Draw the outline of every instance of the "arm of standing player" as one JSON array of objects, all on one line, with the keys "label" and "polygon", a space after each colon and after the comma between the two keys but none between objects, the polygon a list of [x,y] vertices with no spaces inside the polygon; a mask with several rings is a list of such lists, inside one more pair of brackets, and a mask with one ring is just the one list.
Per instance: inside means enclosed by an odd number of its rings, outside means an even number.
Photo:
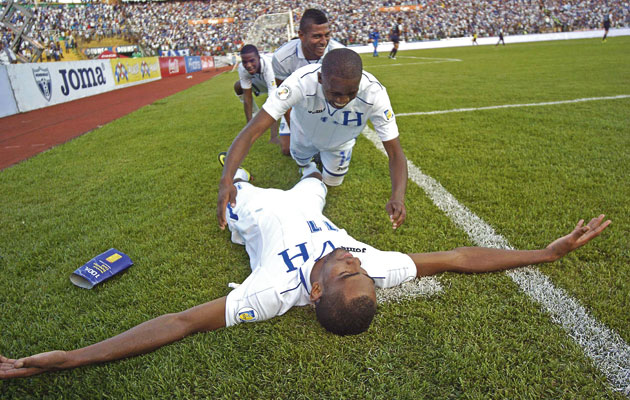
[{"label": "arm of standing player", "polygon": [[95,344],[80,349],[69,351],[52,351],[18,359],[10,359],[0,355],[0,379],[6,379],[26,377],[50,371],[73,368],[92,364],[112,361],[146,353],[195,333],[205,331],[211,331],[225,327],[225,307],[226,297],[222,297],[209,302],[178,313],[164,315],[145,322],[118,335]]},{"label": "arm of standing player", "polygon": [[392,189],[391,197],[386,205],[386,210],[388,214],[394,230],[403,224],[406,218],[406,208],[404,203],[408,176],[407,165],[407,161],[403,151],[398,137],[382,143],[387,153],[389,160],[389,166]]},{"label": "arm of standing player", "polygon": [[597,236],[610,224],[610,220],[604,221],[604,214],[591,220],[587,225],[583,225],[584,220],[580,220],[572,232],[550,243],[546,248],[537,250],[512,250],[475,247],[465,247],[443,252],[409,254],[417,267],[417,277],[434,275],[443,272],[477,273],[499,271],[529,265],[553,262],[563,257],[570,252],[584,245]]},{"label": "arm of standing player", "polygon": [[248,89],[242,89],[243,91],[243,98],[244,110],[246,118],[246,121],[249,122],[252,118],[253,100],[252,89],[250,88]]},{"label": "arm of standing player", "polygon": [[233,184],[233,178],[236,171],[247,154],[252,145],[275,121],[263,108],[256,115],[241,131],[234,140],[228,151],[219,185],[217,205],[217,216],[220,228],[224,230],[227,223],[225,216],[225,212],[228,202],[233,207],[237,204],[235,203],[236,195],[236,189]]}]

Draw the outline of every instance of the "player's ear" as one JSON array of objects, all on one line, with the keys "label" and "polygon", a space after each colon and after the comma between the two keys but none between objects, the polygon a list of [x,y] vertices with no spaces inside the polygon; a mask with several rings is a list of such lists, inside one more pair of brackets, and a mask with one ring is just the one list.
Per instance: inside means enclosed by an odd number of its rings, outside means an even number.
[{"label": "player's ear", "polygon": [[313,283],[310,295],[310,298],[311,302],[316,303],[321,297],[323,293],[323,289],[319,281],[317,281]]}]

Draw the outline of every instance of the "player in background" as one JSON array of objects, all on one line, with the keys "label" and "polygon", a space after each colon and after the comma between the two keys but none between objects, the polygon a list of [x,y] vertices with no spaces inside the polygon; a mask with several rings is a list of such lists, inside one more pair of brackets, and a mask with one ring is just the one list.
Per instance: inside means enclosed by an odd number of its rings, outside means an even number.
[{"label": "player in background", "polygon": [[[285,79],[300,67],[315,63],[320,63],[325,54],[333,49],[346,47],[332,39],[328,18],[322,10],[314,9],[306,9],[301,18],[298,30],[298,38],[289,41],[274,52],[272,63],[277,85],[280,86]],[[290,136],[291,110],[288,110],[280,122],[280,141],[283,154],[290,155]]]},{"label": "player in background", "polygon": [[500,29],[499,32],[499,38],[497,44],[494,46],[498,46],[501,43],[505,46],[504,36],[503,35],[502,29]]},{"label": "player in background", "polygon": [[479,45],[478,41],[477,43],[477,38],[478,36],[476,32],[474,32],[473,35],[472,39],[472,43],[473,47],[475,45]]},{"label": "player in background", "polygon": [[373,57],[377,57],[379,56],[377,48],[378,48],[378,43],[380,38],[380,34],[377,28],[378,27],[374,27],[372,31],[369,35],[369,39],[372,43],[374,49],[373,53]]},{"label": "player in background", "polygon": [[608,13],[604,16],[604,19],[603,24],[605,31],[604,35],[602,39],[602,42],[606,42],[608,33],[611,26],[611,15],[612,14]]},{"label": "player in background", "polygon": [[398,50],[399,45],[400,37],[404,32],[402,23],[403,21],[402,17],[399,17],[394,25],[391,30],[390,34],[390,38],[393,43],[393,47],[389,55],[389,59],[396,59],[396,54]]},{"label": "player in background", "polygon": [[[267,93],[271,96],[275,92],[276,86],[275,76],[273,70],[271,56],[260,55],[256,46],[249,44],[242,47],[240,52],[241,62],[238,67],[239,80],[235,82],[234,87],[235,94],[239,97],[244,106],[244,110],[247,122],[251,120],[253,116],[259,109],[252,95],[259,96],[260,93]],[[271,142],[279,144],[278,133],[278,125],[276,123],[271,126]]]},{"label": "player in background", "polygon": [[319,153],[323,169],[323,182],[329,186],[341,185],[348,171],[356,138],[370,119],[388,155],[391,186],[391,195],[385,206],[393,229],[397,229],[406,219],[405,197],[407,182],[407,162],[399,140],[398,128],[387,92],[374,76],[363,70],[361,57],[354,51],[345,48],[332,50],[325,56],[322,64],[307,65],[297,70],[278,87],[274,96],[269,97],[258,114],[235,138],[229,150],[219,188],[217,215],[220,227],[224,229],[226,225],[224,210],[228,203],[234,205],[236,192],[231,178],[249,151],[252,145],[272,123],[292,108],[291,140],[290,147],[291,155],[301,169],[308,164]]}]

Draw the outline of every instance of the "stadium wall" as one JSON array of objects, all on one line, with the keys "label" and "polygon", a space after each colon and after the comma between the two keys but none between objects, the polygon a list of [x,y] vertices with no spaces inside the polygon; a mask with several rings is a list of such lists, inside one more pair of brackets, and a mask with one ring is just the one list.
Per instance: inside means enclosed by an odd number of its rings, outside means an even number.
[{"label": "stadium wall", "polygon": [[109,61],[96,60],[92,61],[58,62],[41,64],[35,63],[8,65],[7,69],[10,82],[19,112],[24,112],[110,91],[115,88],[114,79]]},{"label": "stadium wall", "polygon": [[[505,44],[532,42],[560,40],[597,38],[603,38],[603,30],[594,30],[590,31],[562,32],[555,33],[504,36]],[[463,37],[461,38],[443,39],[439,40],[415,42],[400,42],[399,50],[406,50],[425,49],[468,46],[472,46],[472,37]],[[609,38],[617,36],[630,36],[630,28],[610,29],[608,36]],[[496,45],[500,38],[496,37],[478,37],[477,42],[481,45]],[[350,48],[358,53],[373,53],[373,46],[370,44],[360,46],[351,46]],[[378,49],[379,52],[389,52],[392,47],[392,42],[379,42]]]},{"label": "stadium wall", "polygon": [[15,64],[0,67],[0,118],[21,112],[25,112],[111,91],[122,88],[145,83],[176,75],[201,71],[209,71],[218,67],[213,57],[196,57],[162,57],[120,58],[105,60],[75,61],[64,62]]},{"label": "stadium wall", "polygon": [[18,110],[10,83],[6,66],[0,64],[0,118],[18,113]]}]

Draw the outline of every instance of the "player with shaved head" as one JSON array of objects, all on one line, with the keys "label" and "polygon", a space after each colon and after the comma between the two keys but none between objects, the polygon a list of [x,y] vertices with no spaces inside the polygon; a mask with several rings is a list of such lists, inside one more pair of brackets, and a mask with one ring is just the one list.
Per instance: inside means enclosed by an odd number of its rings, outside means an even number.
[{"label": "player with shaved head", "polygon": [[323,182],[329,186],[338,186],[342,183],[348,171],[356,138],[370,119],[388,155],[391,184],[391,195],[385,206],[393,228],[399,227],[407,217],[404,201],[407,182],[407,162],[398,137],[399,133],[392,107],[386,90],[373,75],[363,70],[360,56],[350,49],[332,49],[325,56],[321,65],[315,64],[304,66],[289,76],[267,100],[258,114],[237,136],[229,150],[220,184],[217,212],[220,227],[225,228],[226,222],[223,211],[228,203],[235,204],[236,191],[231,179],[253,143],[272,123],[280,118],[288,109],[292,109],[290,153],[300,168],[305,168],[318,153],[321,160]]}]

